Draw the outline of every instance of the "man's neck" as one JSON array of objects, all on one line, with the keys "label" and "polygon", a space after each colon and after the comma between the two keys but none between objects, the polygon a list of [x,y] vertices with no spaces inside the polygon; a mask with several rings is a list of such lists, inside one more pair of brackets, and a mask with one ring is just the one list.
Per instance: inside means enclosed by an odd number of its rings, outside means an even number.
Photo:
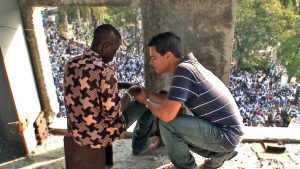
[{"label": "man's neck", "polygon": [[170,67],[170,73],[172,73],[172,75],[175,71],[177,67],[181,62],[183,60],[179,59],[176,58],[172,63],[172,65]]}]

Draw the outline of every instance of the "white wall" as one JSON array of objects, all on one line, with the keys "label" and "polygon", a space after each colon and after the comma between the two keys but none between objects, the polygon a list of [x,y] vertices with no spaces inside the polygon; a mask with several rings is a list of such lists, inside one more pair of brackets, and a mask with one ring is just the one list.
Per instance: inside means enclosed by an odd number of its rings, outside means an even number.
[{"label": "white wall", "polygon": [[[23,134],[26,138],[32,138],[29,140],[25,140],[27,146],[26,150],[30,152],[31,150],[35,149],[36,145],[33,123],[36,120],[37,116],[41,111],[41,107],[38,95],[29,54],[26,43],[20,14],[19,5],[17,0],[0,0],[0,45],[2,50],[3,58],[4,63],[8,78],[8,83],[10,87],[13,99],[14,105],[9,106],[14,106],[20,120],[23,121],[27,118],[29,122],[28,126],[25,130]],[[0,116],[10,116],[6,113],[12,113],[10,112],[1,111],[1,105],[7,104],[3,100],[0,104]],[[0,73],[4,74],[2,69]],[[1,79],[2,81],[6,79]]]}]

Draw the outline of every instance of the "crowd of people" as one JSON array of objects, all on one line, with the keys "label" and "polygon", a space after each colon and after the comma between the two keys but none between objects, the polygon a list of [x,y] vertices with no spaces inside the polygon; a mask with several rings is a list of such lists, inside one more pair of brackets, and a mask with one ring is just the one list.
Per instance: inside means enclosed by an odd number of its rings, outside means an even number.
[{"label": "crowd of people", "polygon": [[295,94],[297,86],[297,83],[287,83],[281,80],[284,70],[281,66],[277,66],[270,71],[256,70],[251,72],[243,70],[239,71],[238,72],[237,67],[233,67],[231,71],[230,78],[230,85],[229,87],[234,96],[237,103],[240,109],[240,112],[243,117],[244,123],[247,126],[268,126],[287,127],[293,118],[300,118],[300,111],[299,104],[295,104]]},{"label": "crowd of people", "polygon": [[52,74],[54,79],[54,83],[56,87],[57,98],[59,103],[59,111],[58,116],[64,116],[65,118],[65,110],[63,92],[63,68],[67,59],[80,55],[84,52],[84,50],[88,48],[88,46],[77,42],[74,38],[70,39],[66,38],[59,34],[57,28],[55,24],[48,24],[46,28],[45,29],[46,38],[49,54],[49,58],[52,70]]},{"label": "crowd of people", "polygon": [[[292,118],[300,118],[300,111],[299,104],[294,104],[295,91],[297,87],[297,84],[291,85],[292,84],[283,85],[280,80],[282,73],[282,67],[276,67],[268,72],[260,70],[257,70],[253,72],[249,72],[244,70],[238,70],[236,66],[231,69],[229,90],[232,92],[239,107],[244,120],[244,124],[248,126],[282,126],[287,127]],[[60,112],[56,115],[59,117],[66,117],[63,95],[63,71],[64,65],[67,59],[81,55],[89,47],[88,43],[82,43],[79,39],[73,38],[69,39],[60,35],[55,24],[48,24],[45,30],[47,41],[51,66],[59,104],[60,106]],[[144,69],[144,56],[142,48],[136,46],[143,44],[136,42],[137,37],[133,36],[136,29],[130,27],[126,27],[122,29],[121,33],[123,37],[123,42],[114,60],[110,63],[115,70],[119,81],[129,82],[139,84],[143,86],[145,82],[144,78],[145,74]],[[79,37],[80,32],[76,31],[76,26],[74,32],[74,37]],[[142,33],[138,28],[139,32],[137,34],[140,38]]]},{"label": "crowd of people", "polygon": [[113,62],[112,61],[113,66],[116,71],[117,76],[120,81],[129,82],[142,85],[143,87],[144,85],[144,78],[145,74],[144,73],[144,66],[143,68],[144,62],[144,56],[142,55],[138,55],[132,56],[131,54],[127,54],[123,55],[124,54],[119,54],[119,57],[115,58]]}]

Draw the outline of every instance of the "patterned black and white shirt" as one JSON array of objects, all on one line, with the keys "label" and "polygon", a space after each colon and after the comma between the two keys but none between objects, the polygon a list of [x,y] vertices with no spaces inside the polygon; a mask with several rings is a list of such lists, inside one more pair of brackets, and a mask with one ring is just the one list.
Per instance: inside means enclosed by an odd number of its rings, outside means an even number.
[{"label": "patterned black and white shirt", "polygon": [[92,50],[86,52],[83,56],[76,57],[67,62],[64,71],[64,96],[67,113],[67,120],[68,134],[72,136],[76,143],[80,145],[86,145],[95,148],[101,148],[111,144],[114,140],[124,137],[126,131],[124,118],[121,114],[119,107],[120,107],[120,98],[118,95],[117,79],[112,69],[108,65],[103,62],[101,57]]}]

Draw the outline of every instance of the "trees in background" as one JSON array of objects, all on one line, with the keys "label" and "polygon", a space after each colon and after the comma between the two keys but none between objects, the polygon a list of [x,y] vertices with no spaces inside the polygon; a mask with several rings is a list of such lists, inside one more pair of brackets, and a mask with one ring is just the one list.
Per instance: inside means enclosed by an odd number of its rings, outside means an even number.
[{"label": "trees in background", "polygon": [[[237,2],[236,20],[235,33],[235,43],[234,56],[239,67],[243,69],[249,69],[257,67],[267,69],[272,58],[273,51],[279,51],[275,55],[275,59],[287,68],[287,72],[290,77],[295,76],[300,80],[300,73],[299,69],[300,61],[300,37],[299,32],[300,28],[299,10],[299,4],[298,0],[241,0]],[[260,52],[263,51],[267,51],[268,48],[272,52]]]},{"label": "trees in background", "polygon": [[138,8],[130,7],[108,7],[86,6],[58,6],[57,9],[57,21],[58,27],[60,34],[67,36],[68,32],[70,31],[68,25],[72,25],[75,30],[76,35],[84,35],[78,38],[80,38],[90,42],[93,34],[93,30],[99,25],[105,23],[109,23],[113,25],[121,30],[125,27],[131,27],[134,29],[133,34],[135,40],[132,42],[125,41],[126,46],[137,45],[138,51],[140,51],[140,43],[142,40],[141,34],[138,34],[139,24],[141,20],[140,12]]},{"label": "trees in background", "polygon": [[283,5],[284,5],[285,8],[288,8],[294,11],[296,15],[297,14],[300,14],[300,5],[299,0],[281,0]]},{"label": "trees in background", "polygon": [[283,4],[286,9],[293,11],[295,15],[294,14],[295,20],[294,27],[295,28],[290,31],[285,32],[283,35],[284,37],[278,54],[278,58],[281,60],[282,64],[286,66],[289,78],[290,80],[292,76],[296,76],[298,80],[299,79],[300,79],[300,31],[300,5],[299,0],[283,0]]}]

